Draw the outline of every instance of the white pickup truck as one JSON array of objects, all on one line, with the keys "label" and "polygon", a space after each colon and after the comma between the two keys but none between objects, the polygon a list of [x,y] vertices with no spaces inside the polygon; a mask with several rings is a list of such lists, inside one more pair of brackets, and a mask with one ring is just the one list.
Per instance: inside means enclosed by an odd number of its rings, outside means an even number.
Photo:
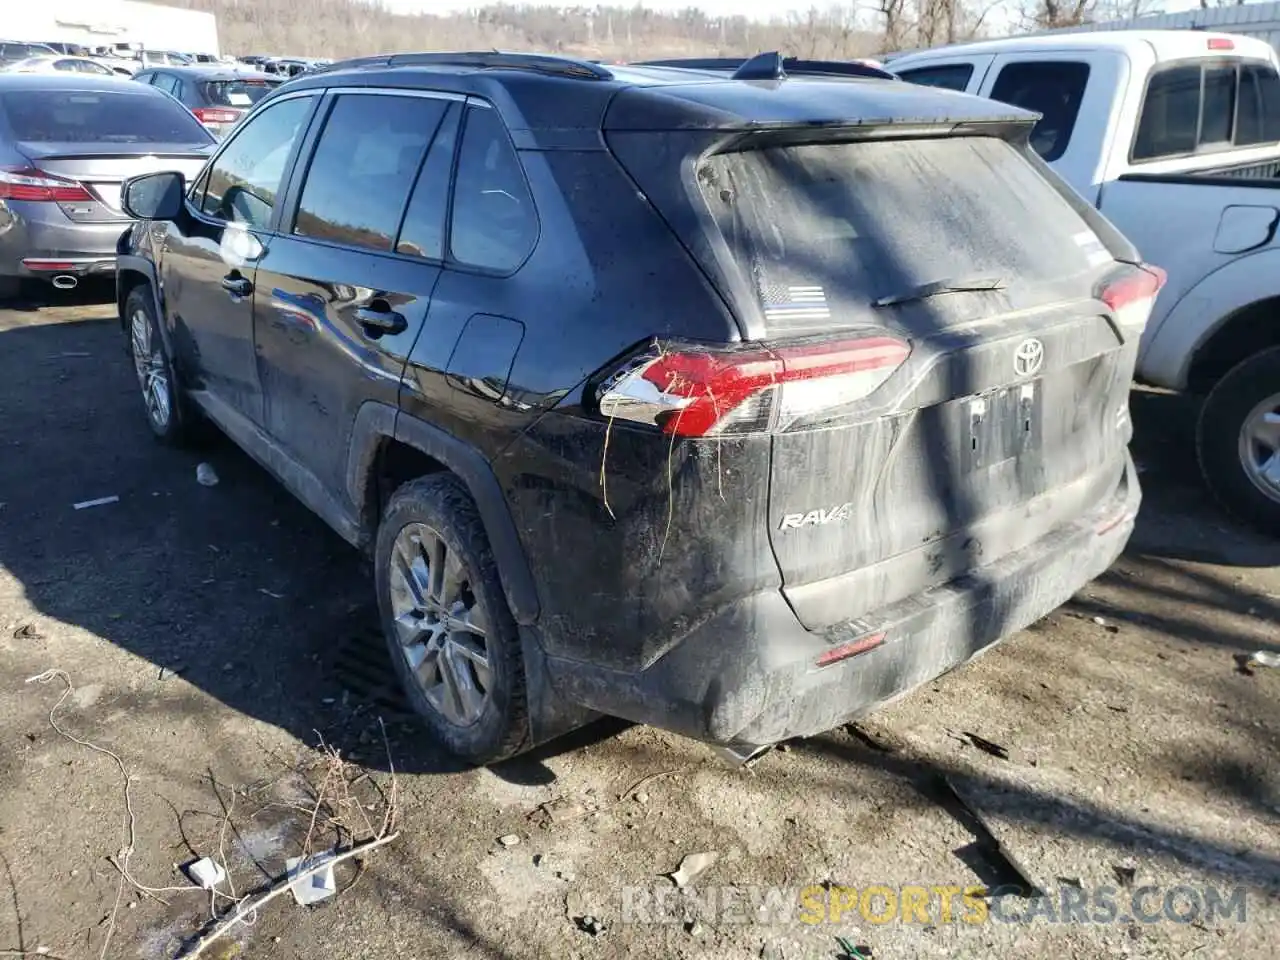
[{"label": "white pickup truck", "polygon": [[1142,337],[1137,370],[1139,381],[1204,397],[1197,428],[1198,457],[1206,482],[1226,508],[1259,527],[1280,535],[1280,178],[1280,81],[1275,50],[1260,39],[1196,31],[1118,31],[1002,39],[934,49],[889,58],[885,67],[906,80],[1001,100],[1042,114],[1030,142],[1046,163],[1133,242],[1146,260],[1167,270],[1168,278]]}]

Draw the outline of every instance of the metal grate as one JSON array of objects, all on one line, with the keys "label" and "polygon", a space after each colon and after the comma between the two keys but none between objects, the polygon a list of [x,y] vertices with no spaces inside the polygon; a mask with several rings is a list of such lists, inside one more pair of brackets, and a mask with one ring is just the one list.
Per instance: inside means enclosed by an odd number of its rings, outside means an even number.
[{"label": "metal grate", "polygon": [[352,703],[362,703],[382,715],[386,721],[412,720],[416,715],[403,692],[391,661],[386,642],[377,623],[377,611],[370,611],[363,625],[353,627],[340,642],[334,662],[334,672],[342,687],[349,692]]}]

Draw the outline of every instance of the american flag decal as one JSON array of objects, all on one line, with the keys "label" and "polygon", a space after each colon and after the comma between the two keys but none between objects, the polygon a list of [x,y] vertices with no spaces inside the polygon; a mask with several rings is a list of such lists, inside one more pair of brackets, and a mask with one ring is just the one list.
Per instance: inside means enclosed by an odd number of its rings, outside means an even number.
[{"label": "american flag decal", "polygon": [[819,320],[828,319],[830,315],[824,290],[820,285],[788,285],[763,283],[761,287],[761,297],[766,320]]}]

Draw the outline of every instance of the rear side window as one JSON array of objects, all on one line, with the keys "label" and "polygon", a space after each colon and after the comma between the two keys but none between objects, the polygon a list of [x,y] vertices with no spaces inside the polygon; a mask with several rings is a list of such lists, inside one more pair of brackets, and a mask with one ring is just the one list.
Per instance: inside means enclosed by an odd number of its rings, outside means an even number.
[{"label": "rear side window", "polygon": [[0,94],[0,105],[17,140],[31,142],[208,144],[215,141],[190,113],[169,99],[145,92],[132,93],[50,90],[19,90]]},{"label": "rear side window", "polygon": [[201,93],[206,103],[213,106],[220,106],[246,108],[255,104],[279,85],[279,81],[251,80],[208,81],[199,84]]},{"label": "rear side window", "polygon": [[514,271],[530,253],[537,238],[538,224],[532,200],[518,157],[497,111],[491,108],[472,107],[468,110],[459,152],[451,222],[450,245],[453,258],[462,264],[503,273]]},{"label": "rear side window", "polygon": [[[777,147],[713,155],[697,171],[701,192],[739,267],[757,290],[768,334],[808,334],[884,319],[872,302],[939,281],[981,278],[999,280],[1022,301],[1055,295],[1046,285],[1091,271],[1111,257],[1066,200],[1009,143],[990,137],[947,138]],[[937,297],[928,308],[947,311],[957,301]]]},{"label": "rear side window", "polygon": [[307,171],[294,228],[294,234],[380,251],[390,251],[412,187],[428,147],[444,115],[448,101],[433,98],[351,94],[339,96],[330,113]]},{"label": "rear side window", "polygon": [[1048,163],[1059,159],[1066,151],[1077,119],[1089,76],[1089,65],[1081,62],[1036,61],[1009,64],[1001,68],[990,94],[992,99],[1042,114],[1032,134],[1031,145]]},{"label": "rear side window", "polygon": [[974,70],[973,64],[961,63],[926,67],[904,70],[898,74],[901,78],[915,84],[960,91],[966,90]]},{"label": "rear side window", "polygon": [[1280,78],[1273,64],[1238,61],[1200,61],[1166,66],[1151,73],[1132,152],[1133,161],[1161,159],[1280,140]]}]

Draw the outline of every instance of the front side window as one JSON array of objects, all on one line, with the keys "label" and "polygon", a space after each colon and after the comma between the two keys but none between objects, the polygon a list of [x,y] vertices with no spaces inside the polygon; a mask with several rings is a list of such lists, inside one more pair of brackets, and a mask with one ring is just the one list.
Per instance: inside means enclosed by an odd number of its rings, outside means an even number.
[{"label": "front side window", "polygon": [[474,107],[467,110],[457,166],[451,224],[450,245],[453,258],[462,264],[503,273],[514,271],[530,253],[537,238],[538,224],[531,196],[516,152],[496,109]]},{"label": "front side window", "polygon": [[966,89],[974,71],[973,65],[968,63],[958,63],[903,70],[898,74],[901,78],[914,84],[961,91]]},{"label": "front side window", "polygon": [[306,174],[293,232],[297,235],[380,251],[391,250],[409,194],[429,145],[445,113],[448,101],[424,97],[351,94],[338,97],[329,115]]},{"label": "front side window", "polygon": [[1081,62],[1033,61],[1009,64],[1001,69],[990,94],[992,99],[1042,114],[1031,135],[1031,145],[1046,162],[1054,162],[1066,152],[1078,116],[1089,76],[1089,65]]},{"label": "front side window", "polygon": [[286,170],[286,164],[310,114],[313,97],[297,97],[272,104],[246,122],[234,135],[212,165],[202,186],[197,186],[199,210],[207,216],[228,222],[241,223],[256,229],[268,228]]}]

